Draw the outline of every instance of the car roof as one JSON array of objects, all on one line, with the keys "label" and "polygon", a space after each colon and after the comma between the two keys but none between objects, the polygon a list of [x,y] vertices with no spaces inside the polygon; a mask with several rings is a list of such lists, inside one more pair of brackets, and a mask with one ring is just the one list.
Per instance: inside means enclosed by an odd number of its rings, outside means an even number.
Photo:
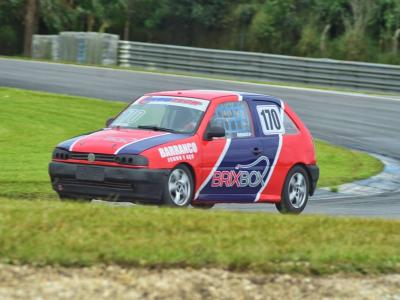
[{"label": "car roof", "polygon": [[178,90],[174,91],[165,91],[146,94],[148,96],[166,96],[179,97],[196,98],[211,101],[217,98],[231,96],[241,97],[243,99],[250,98],[258,100],[262,100],[271,101],[281,105],[282,101],[276,97],[265,95],[253,93],[239,92],[232,91],[212,90]]}]

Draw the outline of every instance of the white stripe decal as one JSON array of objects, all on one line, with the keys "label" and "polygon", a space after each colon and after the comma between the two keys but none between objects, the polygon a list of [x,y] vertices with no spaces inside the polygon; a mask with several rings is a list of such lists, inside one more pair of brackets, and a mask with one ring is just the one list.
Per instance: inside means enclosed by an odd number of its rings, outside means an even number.
[{"label": "white stripe decal", "polygon": [[114,153],[114,155],[118,154],[122,149],[133,144],[144,141],[144,140],[148,140],[149,139],[158,137],[163,136],[170,134],[171,133],[162,133],[164,134],[155,135],[157,136],[152,136],[137,140],[134,141],[124,145],[117,149]]},{"label": "white stripe decal", "polygon": [[87,136],[83,136],[85,137],[78,138],[73,142],[69,148],[70,153],[77,142]]},{"label": "white stripe decal", "polygon": [[69,148],[70,153],[71,152],[73,151],[73,147],[80,141],[85,138],[90,136],[99,132],[100,131],[96,131],[96,132],[83,136],[74,141]]},{"label": "white stripe decal", "polygon": [[239,93],[234,91],[230,91],[226,90],[226,91],[221,90],[217,90],[217,91],[221,91],[234,94],[235,95],[239,98],[238,99],[239,102],[243,100],[243,96]]},{"label": "white stripe decal", "polygon": [[[283,142],[283,134],[279,134],[279,141],[278,148],[276,153],[275,158],[272,165],[269,173],[266,180],[257,194],[254,202],[257,202],[259,199],[262,193],[268,184],[271,177],[274,171],[275,167],[280,155]],[[284,103],[285,102],[281,101],[281,120],[283,120],[284,116]]]},{"label": "white stripe decal", "polygon": [[203,182],[197,191],[195,195],[194,199],[197,199],[198,198],[201,191],[208,183],[212,177],[215,172],[218,168],[225,156],[228,150],[231,143],[231,138],[227,138],[226,141],[226,143],[223,150],[216,163],[210,172],[207,177]]}]

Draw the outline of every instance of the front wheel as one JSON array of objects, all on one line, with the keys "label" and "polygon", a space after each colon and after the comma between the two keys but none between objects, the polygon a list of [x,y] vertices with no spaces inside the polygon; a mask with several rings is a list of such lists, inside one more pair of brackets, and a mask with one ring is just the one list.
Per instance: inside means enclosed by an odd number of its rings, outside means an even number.
[{"label": "front wheel", "polygon": [[75,201],[84,202],[88,202],[92,200],[92,198],[88,197],[79,197],[66,194],[59,192],[58,193],[59,199],[62,201]]},{"label": "front wheel", "polygon": [[283,214],[300,214],[304,209],[307,203],[309,194],[309,179],[306,171],[302,166],[296,166],[291,169],[286,177],[282,193],[282,198],[280,203],[276,203],[276,209]]},{"label": "front wheel", "polygon": [[188,206],[191,202],[193,198],[194,190],[194,183],[192,174],[188,167],[184,165],[179,165],[171,171],[169,175],[165,185],[163,199],[165,204],[169,206],[176,207],[184,207]]}]

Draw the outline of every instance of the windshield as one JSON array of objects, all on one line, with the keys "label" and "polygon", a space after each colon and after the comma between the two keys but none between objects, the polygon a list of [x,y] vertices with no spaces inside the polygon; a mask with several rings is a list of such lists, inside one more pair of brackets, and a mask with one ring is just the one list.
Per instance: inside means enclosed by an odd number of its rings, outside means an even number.
[{"label": "windshield", "polygon": [[120,127],[138,129],[147,129],[181,133],[193,133],[197,127],[204,113],[208,106],[209,102],[205,100],[179,97],[155,96],[144,96],[136,101],[131,105],[116,118],[111,125],[111,127]]}]

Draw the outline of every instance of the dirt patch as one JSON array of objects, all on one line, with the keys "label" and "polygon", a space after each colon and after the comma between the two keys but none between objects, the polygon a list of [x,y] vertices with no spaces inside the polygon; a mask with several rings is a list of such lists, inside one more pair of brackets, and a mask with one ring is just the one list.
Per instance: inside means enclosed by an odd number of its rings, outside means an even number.
[{"label": "dirt patch", "polygon": [[0,299],[113,299],[193,299],[288,299],[387,299],[400,300],[400,275],[386,275],[370,277],[360,277],[339,275],[323,277],[311,277],[296,275],[263,275],[252,273],[236,273],[215,269],[204,269],[200,270],[186,269],[176,269],[154,270],[131,268],[123,268],[115,266],[82,268],[66,268],[52,267],[38,268],[27,266],[20,266],[0,265]]}]

